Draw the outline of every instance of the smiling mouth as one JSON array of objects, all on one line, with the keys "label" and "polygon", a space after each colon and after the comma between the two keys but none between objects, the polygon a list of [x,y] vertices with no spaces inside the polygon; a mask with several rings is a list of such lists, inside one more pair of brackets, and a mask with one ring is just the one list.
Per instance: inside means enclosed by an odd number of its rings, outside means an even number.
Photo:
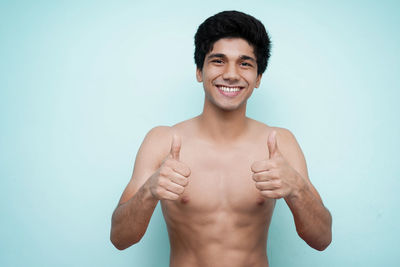
[{"label": "smiling mouth", "polygon": [[216,86],[221,94],[228,97],[234,97],[240,94],[241,90],[245,88],[244,87],[238,86],[230,86],[220,85],[216,85]]}]

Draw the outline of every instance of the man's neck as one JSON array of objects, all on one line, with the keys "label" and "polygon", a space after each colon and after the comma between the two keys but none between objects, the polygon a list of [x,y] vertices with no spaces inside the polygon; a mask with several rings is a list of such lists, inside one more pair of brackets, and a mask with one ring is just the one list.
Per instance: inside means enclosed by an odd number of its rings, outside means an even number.
[{"label": "man's neck", "polygon": [[214,105],[210,103],[206,100],[204,104],[203,113],[199,117],[199,125],[202,133],[212,140],[221,144],[224,143],[229,143],[235,141],[245,133],[247,129],[248,124],[248,120],[246,117],[246,103],[243,103],[243,105],[237,109],[230,111],[222,110]]}]

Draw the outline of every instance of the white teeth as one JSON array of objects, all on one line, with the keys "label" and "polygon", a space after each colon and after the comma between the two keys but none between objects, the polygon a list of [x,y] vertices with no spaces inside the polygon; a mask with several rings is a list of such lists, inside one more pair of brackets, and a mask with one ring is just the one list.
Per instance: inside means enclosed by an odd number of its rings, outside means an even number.
[{"label": "white teeth", "polygon": [[222,91],[227,92],[235,92],[240,91],[240,88],[238,87],[227,87],[221,86],[219,87]]}]

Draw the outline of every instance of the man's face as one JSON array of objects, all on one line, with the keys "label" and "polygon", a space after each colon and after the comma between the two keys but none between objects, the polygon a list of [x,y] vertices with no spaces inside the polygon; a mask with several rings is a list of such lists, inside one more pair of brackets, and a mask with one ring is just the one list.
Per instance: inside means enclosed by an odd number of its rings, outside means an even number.
[{"label": "man's face", "polygon": [[251,95],[254,88],[259,86],[262,74],[257,75],[257,65],[256,58],[253,51],[253,47],[245,40],[241,38],[223,38],[214,43],[213,48],[205,57],[203,69],[201,70],[197,69],[196,76],[198,81],[203,82],[203,86],[205,91],[206,99],[219,108],[227,111],[236,109],[246,102]]}]

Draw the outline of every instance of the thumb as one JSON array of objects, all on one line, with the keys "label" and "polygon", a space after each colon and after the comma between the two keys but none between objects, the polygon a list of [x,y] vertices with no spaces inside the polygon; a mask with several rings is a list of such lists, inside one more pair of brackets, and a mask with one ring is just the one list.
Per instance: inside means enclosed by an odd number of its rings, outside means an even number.
[{"label": "thumb", "polygon": [[175,134],[173,136],[171,147],[171,151],[170,153],[173,159],[178,160],[179,160],[179,156],[181,147],[181,141],[180,137]]},{"label": "thumb", "polygon": [[269,159],[271,159],[278,151],[276,136],[276,131],[273,131],[269,134],[268,139],[268,143],[267,141],[269,153]]}]

